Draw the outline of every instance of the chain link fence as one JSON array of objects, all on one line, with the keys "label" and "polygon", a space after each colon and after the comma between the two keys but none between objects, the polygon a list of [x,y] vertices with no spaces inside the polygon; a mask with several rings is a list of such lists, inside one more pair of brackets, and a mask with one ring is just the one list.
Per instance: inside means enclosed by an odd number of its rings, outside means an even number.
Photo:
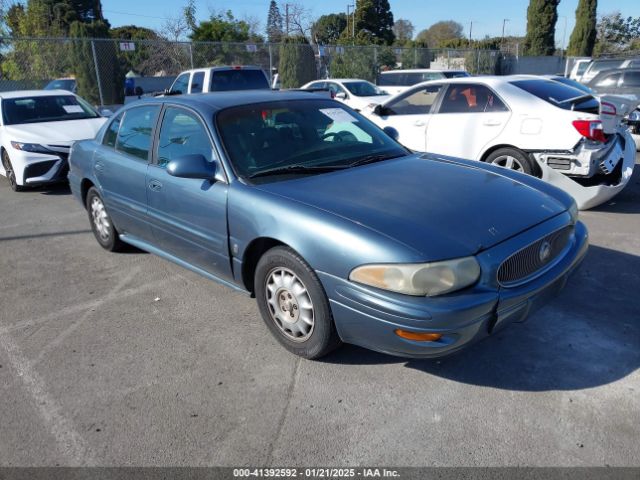
[{"label": "chain link fence", "polygon": [[129,40],[70,38],[5,38],[0,38],[0,91],[42,88],[53,79],[74,78],[77,83],[77,93],[96,105],[109,105],[123,103],[126,92],[126,78],[135,77],[135,84],[140,87],[135,94],[165,90],[180,72],[188,69],[220,65],[255,65],[261,67],[270,77],[280,71],[283,89],[298,87],[307,81],[332,77],[362,78],[375,81],[378,71],[400,68],[464,69],[474,74],[500,74],[503,57],[498,51],[407,48],[383,46],[325,46],[297,44],[262,44],[195,42],[177,42],[154,40]]}]

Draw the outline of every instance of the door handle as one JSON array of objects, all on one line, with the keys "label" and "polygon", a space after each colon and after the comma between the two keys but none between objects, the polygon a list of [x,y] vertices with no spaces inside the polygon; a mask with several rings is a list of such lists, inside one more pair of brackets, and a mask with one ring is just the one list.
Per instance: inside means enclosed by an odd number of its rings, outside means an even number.
[{"label": "door handle", "polygon": [[94,169],[98,172],[102,172],[104,169],[104,165],[103,163],[99,161],[94,164]]},{"label": "door handle", "polygon": [[498,126],[502,124],[502,122],[498,120],[486,120],[486,121],[482,123],[486,126]]},{"label": "door handle", "polygon": [[155,191],[157,192],[161,190],[163,185],[162,184],[160,181],[153,179],[155,180],[151,180],[148,185],[150,190]]},{"label": "door handle", "polygon": [[414,122],[414,126],[420,127],[425,126],[425,122],[420,120],[418,120]]}]

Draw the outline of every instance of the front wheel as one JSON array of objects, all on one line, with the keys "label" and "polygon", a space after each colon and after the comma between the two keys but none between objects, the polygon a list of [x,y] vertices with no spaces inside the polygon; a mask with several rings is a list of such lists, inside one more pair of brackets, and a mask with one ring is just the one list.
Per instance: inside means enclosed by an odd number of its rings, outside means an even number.
[{"label": "front wheel", "polygon": [[283,346],[292,353],[308,359],[320,358],[338,347],[341,343],[334,324],[327,297],[316,274],[296,252],[286,247],[275,247],[264,254],[259,261],[255,273],[255,291],[259,309],[262,317],[270,331]]},{"label": "front wheel", "polygon": [[502,167],[535,176],[540,177],[540,171],[538,165],[525,153],[515,148],[500,148],[489,155],[485,160],[487,163],[491,163]]},{"label": "front wheel", "polygon": [[24,191],[26,189],[22,186],[18,185],[14,170],[7,152],[4,149],[2,152],[2,161],[5,172],[6,177],[13,191],[16,192]]},{"label": "front wheel", "polygon": [[122,248],[122,243],[118,236],[118,233],[114,226],[112,221],[105,208],[104,203],[98,191],[95,187],[91,187],[87,193],[86,202],[86,207],[94,236],[100,245],[108,251],[116,251]]}]

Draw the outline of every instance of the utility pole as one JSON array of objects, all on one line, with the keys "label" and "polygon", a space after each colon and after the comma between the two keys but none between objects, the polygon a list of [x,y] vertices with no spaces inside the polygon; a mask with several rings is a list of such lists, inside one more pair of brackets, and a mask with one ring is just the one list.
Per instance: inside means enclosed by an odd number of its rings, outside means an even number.
[{"label": "utility pole", "polygon": [[285,5],[285,22],[286,28],[285,26],[286,36],[290,35],[289,34],[289,5],[287,2]]},{"label": "utility pole", "polygon": [[500,45],[500,50],[504,49],[503,48],[504,41],[505,35],[505,26],[507,21],[508,23],[509,19],[503,19],[502,33]]},{"label": "utility pole", "polygon": [[[348,4],[347,7],[347,31],[349,28],[349,23],[350,15],[351,15],[353,16],[352,21],[352,29],[351,27],[352,34],[352,38],[355,37],[355,4]],[[350,9],[352,9],[351,14],[350,14]]]},{"label": "utility pole", "polygon": [[473,21],[470,21],[469,39],[469,48],[471,48],[472,36],[472,31]]}]

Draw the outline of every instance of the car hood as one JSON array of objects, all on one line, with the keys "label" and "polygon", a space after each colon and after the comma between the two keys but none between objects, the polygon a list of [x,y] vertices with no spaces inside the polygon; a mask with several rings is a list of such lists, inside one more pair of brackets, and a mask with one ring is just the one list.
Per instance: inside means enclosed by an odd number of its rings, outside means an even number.
[{"label": "car hood", "polygon": [[412,155],[406,157],[334,172],[260,185],[260,189],[337,215],[410,247],[428,261],[471,255],[497,244],[566,210],[561,201],[524,183],[485,169],[482,165],[457,164],[449,159],[426,155]]},{"label": "car hood", "polygon": [[97,132],[107,119],[103,117],[93,119],[71,120],[53,122],[31,123],[4,126],[5,134],[12,140],[31,143],[43,143],[45,144],[58,142],[63,144],[75,141],[94,138]]}]

